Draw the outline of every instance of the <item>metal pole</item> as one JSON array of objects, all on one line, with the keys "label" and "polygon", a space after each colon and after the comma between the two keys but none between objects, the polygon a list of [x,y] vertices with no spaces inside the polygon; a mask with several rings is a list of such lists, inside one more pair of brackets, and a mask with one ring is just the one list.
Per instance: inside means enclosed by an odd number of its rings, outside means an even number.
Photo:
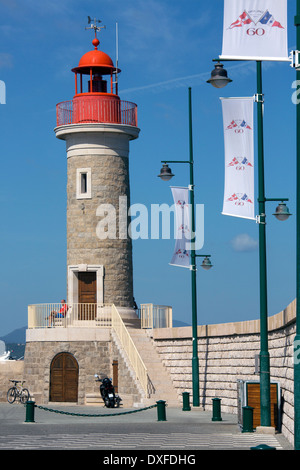
[{"label": "metal pole", "polygon": [[260,286],[260,394],[261,426],[271,426],[270,387],[270,368],[268,346],[268,316],[267,293],[267,275],[266,252],[266,239],[265,204],[264,163],[263,121],[263,105],[262,82],[262,66],[261,61],[257,61],[257,104],[258,110],[257,114],[258,134],[258,180],[259,192],[258,196],[259,208],[259,242]]},{"label": "metal pole", "polygon": [[[193,406],[200,406],[199,393],[199,370],[198,347],[197,341],[198,337],[197,332],[197,300],[196,277],[196,258],[195,253],[194,238],[191,240],[191,277],[192,299],[192,377],[193,399]],[[191,229],[194,237],[195,231],[195,222],[194,199],[194,183],[193,160],[193,147],[192,124],[192,109],[191,88],[189,88],[189,140],[190,184],[190,193],[191,215]]]},{"label": "metal pole", "polygon": [[[298,357],[296,357],[296,352],[300,344],[300,271],[299,273],[300,265],[300,104],[298,99],[296,107],[297,145],[297,190],[297,205],[296,212],[297,216],[296,227],[297,234],[296,239],[296,313],[296,334],[294,340],[294,446],[295,450],[300,450],[300,362],[299,351],[298,353]],[[300,51],[300,0],[297,0],[297,10],[295,18],[295,22],[297,37],[297,43],[296,50]],[[300,83],[300,70],[296,70],[296,75],[297,83]]]}]

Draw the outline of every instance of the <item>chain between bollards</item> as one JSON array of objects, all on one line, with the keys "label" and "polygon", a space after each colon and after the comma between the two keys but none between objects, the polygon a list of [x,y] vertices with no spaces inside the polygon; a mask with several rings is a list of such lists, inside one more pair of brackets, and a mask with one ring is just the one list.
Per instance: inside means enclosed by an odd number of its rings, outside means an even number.
[{"label": "chain between bollards", "polygon": [[75,416],[94,417],[99,417],[116,416],[135,413],[147,410],[153,408],[157,407],[157,421],[166,421],[166,401],[162,400],[157,401],[156,404],[150,406],[145,408],[141,408],[136,410],[127,411],[109,414],[91,414],[73,413],[65,411],[52,409],[41,406],[36,405],[34,401],[29,401],[25,404],[26,408],[26,416],[25,423],[35,423],[35,408],[38,408],[42,410],[62,414]]}]

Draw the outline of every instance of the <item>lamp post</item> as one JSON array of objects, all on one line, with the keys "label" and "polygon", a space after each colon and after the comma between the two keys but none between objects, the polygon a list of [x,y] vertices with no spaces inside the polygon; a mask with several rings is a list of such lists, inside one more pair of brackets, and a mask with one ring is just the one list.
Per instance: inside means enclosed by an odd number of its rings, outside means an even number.
[{"label": "lamp post", "polygon": [[[264,151],[263,128],[263,106],[262,77],[262,66],[261,61],[256,61],[257,67],[257,92],[256,96],[257,108],[257,124],[258,146],[258,193],[259,215],[257,219],[259,226],[259,260],[260,282],[260,398],[261,426],[267,427],[271,426],[270,384],[270,363],[268,347],[268,314],[267,291],[267,274],[266,251],[266,222],[265,203],[268,201],[281,201],[276,210],[275,215],[278,220],[286,220],[290,214],[284,202],[289,199],[265,198],[264,165]],[[219,62],[215,67],[208,82],[217,88],[222,88],[227,85],[230,81],[227,77],[227,73],[222,67],[222,76],[215,82],[215,77],[220,69]]]},{"label": "lamp post", "polygon": [[[195,240],[194,237],[191,241],[191,248],[190,252],[191,264],[190,263],[191,277],[192,305],[192,379],[193,401],[193,406],[196,407],[200,405],[199,392],[199,370],[198,347],[197,320],[197,298],[196,275],[196,257],[203,257],[204,259],[202,265],[203,269],[210,269],[212,266],[209,259],[211,255],[199,255],[195,253]],[[162,161],[163,166],[159,175],[158,176],[164,181],[168,181],[174,176],[167,163],[180,163],[189,164],[190,172],[190,183],[189,187],[190,193],[191,219],[191,227],[193,238],[195,235],[195,221],[194,198],[194,172],[193,147],[192,124],[192,109],[191,88],[189,88],[189,160],[179,161]]]},{"label": "lamp post", "polygon": [[[296,107],[297,145],[297,207],[296,214],[297,212],[296,229],[297,233],[296,240],[296,334],[294,340],[294,446],[295,450],[300,450],[300,361],[296,356],[296,352],[300,344],[300,263],[300,104],[298,99]],[[299,55],[300,49],[300,0],[297,0],[297,9],[295,18],[297,49]],[[296,75],[297,83],[300,83],[300,67],[296,71]]]}]

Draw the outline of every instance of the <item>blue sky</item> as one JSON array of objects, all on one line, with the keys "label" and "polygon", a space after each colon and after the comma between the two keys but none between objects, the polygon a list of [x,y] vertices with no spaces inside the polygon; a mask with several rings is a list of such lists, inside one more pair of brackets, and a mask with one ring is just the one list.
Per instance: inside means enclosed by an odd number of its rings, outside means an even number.
[{"label": "blue sky", "polygon": [[[74,92],[74,76],[70,69],[77,65],[82,55],[91,49],[92,31],[86,31],[87,16],[98,17],[107,28],[100,33],[100,48],[115,60],[115,26],[117,21],[119,34],[119,92],[121,99],[138,103],[139,139],[131,143],[130,154],[131,202],[144,204],[150,209],[151,204],[173,203],[169,185],[157,178],[163,160],[186,160],[189,152],[188,123],[188,87],[192,87],[195,200],[205,206],[205,242],[201,253],[211,253],[214,267],[208,272],[198,267],[197,276],[198,306],[198,324],[220,323],[255,319],[259,318],[258,226],[255,222],[222,215],[224,175],[224,145],[220,96],[253,96],[256,92],[256,75],[254,62],[227,63],[226,67],[233,82],[221,92],[206,83],[213,66],[212,60],[222,53],[223,1],[175,0],[112,0],[90,1],[68,0],[39,2],[35,0],[0,0],[0,79],[6,83],[6,105],[0,105],[1,165],[0,201],[1,205],[1,228],[0,232],[1,266],[0,295],[1,299],[0,336],[27,324],[27,304],[57,302],[66,295],[66,159],[65,144],[56,138],[53,130],[56,122],[55,107],[58,102],[72,99]],[[290,212],[296,214],[296,108],[292,101],[292,83],[297,77],[289,63],[263,63],[265,163],[266,197],[288,197]],[[137,302],[172,305],[174,319],[191,323],[191,297],[190,272],[186,269],[170,266],[175,240],[135,240],[134,245],[134,294]],[[295,278],[296,216],[283,223],[272,217],[276,204],[269,202],[267,208],[268,315],[278,313],[295,298]],[[288,0],[288,24],[289,50],[295,49],[296,31],[293,20],[296,10],[296,0]],[[173,186],[187,186],[189,182],[188,165],[173,165]]]}]

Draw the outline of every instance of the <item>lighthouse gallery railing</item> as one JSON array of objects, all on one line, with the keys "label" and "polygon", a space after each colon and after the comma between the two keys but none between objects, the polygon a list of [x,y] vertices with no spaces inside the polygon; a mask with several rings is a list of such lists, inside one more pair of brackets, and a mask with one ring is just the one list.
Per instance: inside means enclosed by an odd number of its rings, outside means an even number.
[{"label": "lighthouse gallery railing", "polygon": [[122,124],[137,127],[137,105],[128,101],[104,99],[102,97],[90,99],[90,98],[81,97],[74,100],[61,102],[56,105],[57,126],[67,125],[68,124],[91,123],[107,123]]}]

